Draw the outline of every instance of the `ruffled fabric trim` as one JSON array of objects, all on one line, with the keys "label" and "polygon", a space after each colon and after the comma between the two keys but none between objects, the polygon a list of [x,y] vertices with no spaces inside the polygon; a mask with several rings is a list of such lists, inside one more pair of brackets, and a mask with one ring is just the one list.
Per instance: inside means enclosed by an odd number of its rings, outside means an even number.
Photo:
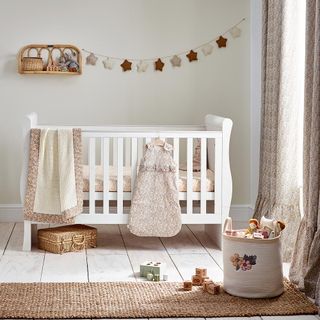
[{"label": "ruffled fabric trim", "polygon": [[176,167],[171,165],[154,165],[150,166],[142,164],[140,165],[140,169],[139,171],[157,172],[171,172],[175,173],[176,171]]}]

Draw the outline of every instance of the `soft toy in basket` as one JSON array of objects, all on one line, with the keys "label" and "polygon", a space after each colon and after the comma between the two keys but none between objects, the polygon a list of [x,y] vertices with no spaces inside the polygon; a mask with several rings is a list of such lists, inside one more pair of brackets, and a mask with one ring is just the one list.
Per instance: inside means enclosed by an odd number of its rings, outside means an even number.
[{"label": "soft toy in basket", "polygon": [[245,230],[232,230],[232,218],[227,218],[224,225],[223,236],[223,252],[224,274],[224,290],[232,295],[248,298],[257,298],[274,297],[280,295],[283,291],[283,279],[281,249],[281,232],[285,226],[282,222],[262,217],[260,223],[254,219],[250,219],[249,224],[249,228]]}]

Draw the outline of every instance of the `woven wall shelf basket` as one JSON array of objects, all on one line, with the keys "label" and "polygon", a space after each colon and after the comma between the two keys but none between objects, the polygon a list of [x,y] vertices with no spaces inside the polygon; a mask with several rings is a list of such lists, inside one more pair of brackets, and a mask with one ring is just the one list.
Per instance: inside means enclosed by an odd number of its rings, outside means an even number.
[{"label": "woven wall shelf basket", "polygon": [[[20,49],[18,56],[18,72],[21,74],[55,74],[76,75],[80,75],[82,72],[82,57],[80,49],[73,45],[69,44],[55,44],[51,45],[47,44],[31,44]],[[64,64],[59,59],[60,57],[64,57],[68,54],[70,58],[68,64]]]}]

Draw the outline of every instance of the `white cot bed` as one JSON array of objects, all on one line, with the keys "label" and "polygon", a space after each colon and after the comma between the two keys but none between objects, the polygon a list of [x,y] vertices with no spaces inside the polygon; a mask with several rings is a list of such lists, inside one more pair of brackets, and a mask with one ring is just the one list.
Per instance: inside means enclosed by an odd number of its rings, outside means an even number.
[{"label": "white cot bed", "polygon": [[[183,224],[203,224],[207,233],[220,248],[221,246],[221,233],[223,222],[229,214],[232,192],[232,182],[229,158],[229,144],[232,127],[232,123],[230,119],[212,115],[207,115],[203,125],[151,126],[74,126],[82,129],[83,150],[84,196],[84,212],[76,217],[76,223],[93,224],[127,224],[130,210],[131,191],[133,190],[139,161],[143,155],[145,144],[154,139],[162,139],[173,145],[172,155],[178,167],[181,163],[185,164],[183,170],[178,169],[176,174],[179,193],[179,198],[182,210],[181,216]],[[73,126],[39,125],[36,112],[26,116],[24,131],[25,146],[20,188],[22,202],[24,201],[26,186],[29,151],[30,128],[49,128],[53,129],[66,128],[72,128]],[[37,223],[25,220],[23,250],[31,250],[32,229],[36,229]],[[193,159],[194,147],[198,142],[200,146],[200,172],[193,171]]]}]

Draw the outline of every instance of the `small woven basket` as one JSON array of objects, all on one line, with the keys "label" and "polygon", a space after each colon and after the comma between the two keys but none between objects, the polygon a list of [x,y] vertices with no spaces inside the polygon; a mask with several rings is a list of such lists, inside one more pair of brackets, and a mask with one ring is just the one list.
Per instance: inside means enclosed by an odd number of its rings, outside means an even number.
[{"label": "small woven basket", "polygon": [[27,52],[27,56],[22,58],[22,67],[23,71],[42,71],[44,68],[44,63],[39,51],[37,49],[37,57],[30,57],[30,53],[31,47]]},{"label": "small woven basket", "polygon": [[39,249],[45,250],[49,252],[60,254],[67,252],[75,252],[80,251],[86,248],[95,247],[97,246],[97,228],[91,227],[84,225],[77,224],[75,225],[70,225],[53,228],[49,228],[43,229],[38,230],[38,245]]}]

